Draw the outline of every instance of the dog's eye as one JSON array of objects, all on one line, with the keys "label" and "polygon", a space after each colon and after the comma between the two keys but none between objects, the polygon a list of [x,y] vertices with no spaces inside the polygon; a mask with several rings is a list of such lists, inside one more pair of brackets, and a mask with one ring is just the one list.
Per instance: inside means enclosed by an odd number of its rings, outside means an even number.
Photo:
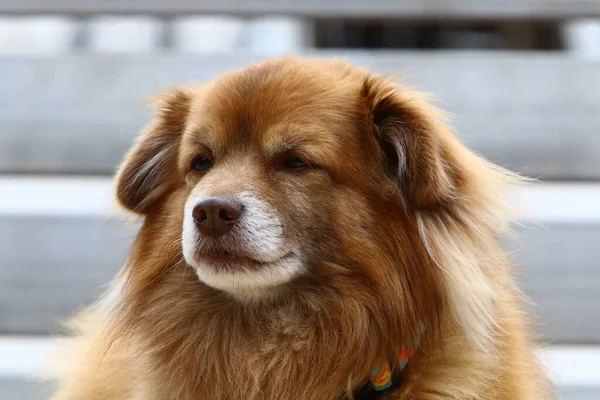
[{"label": "dog's eye", "polygon": [[208,157],[204,156],[197,156],[192,160],[191,164],[191,168],[196,171],[201,172],[205,171],[211,168],[212,166],[212,162]]},{"label": "dog's eye", "polygon": [[286,168],[291,169],[293,169],[297,170],[306,168],[310,165],[299,157],[291,156],[285,159],[282,165]]}]

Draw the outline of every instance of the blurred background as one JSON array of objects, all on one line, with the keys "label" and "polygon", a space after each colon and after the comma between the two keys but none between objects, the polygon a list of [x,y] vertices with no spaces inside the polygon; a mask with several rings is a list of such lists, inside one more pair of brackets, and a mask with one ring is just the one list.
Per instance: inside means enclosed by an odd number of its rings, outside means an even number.
[{"label": "blurred background", "polygon": [[149,114],[144,108],[147,96],[177,83],[203,81],[227,70],[272,56],[290,53],[339,57],[381,73],[394,74],[442,99],[441,106],[455,114],[453,123],[471,147],[494,162],[540,180],[540,184],[516,190],[530,210],[529,228],[518,228],[522,242],[513,245],[515,260],[523,267],[518,281],[535,302],[534,311],[539,317],[538,331],[549,346],[539,352],[560,391],[560,400],[600,400],[600,0],[133,0],[129,1],[73,0],[0,0],[0,399],[39,400],[47,397],[48,387],[33,381],[43,354],[59,345],[60,320],[91,301],[121,266],[136,228],[113,210],[111,187],[113,171]]}]

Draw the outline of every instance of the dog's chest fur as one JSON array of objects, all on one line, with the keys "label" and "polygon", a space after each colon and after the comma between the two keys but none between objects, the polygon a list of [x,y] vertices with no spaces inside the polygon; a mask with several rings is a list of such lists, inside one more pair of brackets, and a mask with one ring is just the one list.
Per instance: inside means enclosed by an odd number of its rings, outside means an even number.
[{"label": "dog's chest fur", "polygon": [[230,308],[218,310],[215,303],[204,302],[200,310],[189,310],[194,319],[185,324],[167,320],[152,323],[141,315],[143,323],[147,328],[141,328],[140,334],[144,334],[144,329],[158,329],[166,336],[146,331],[146,338],[154,338],[147,345],[151,374],[146,381],[153,383],[151,391],[158,392],[158,398],[196,399],[200,398],[221,399],[263,399],[270,398],[330,400],[338,398],[350,384],[355,387],[367,378],[372,362],[372,347],[365,332],[354,328],[364,325],[356,322],[366,317],[367,312],[355,314],[355,319],[346,318],[347,310],[340,310],[336,313],[324,313],[300,307],[273,308],[269,313]]}]

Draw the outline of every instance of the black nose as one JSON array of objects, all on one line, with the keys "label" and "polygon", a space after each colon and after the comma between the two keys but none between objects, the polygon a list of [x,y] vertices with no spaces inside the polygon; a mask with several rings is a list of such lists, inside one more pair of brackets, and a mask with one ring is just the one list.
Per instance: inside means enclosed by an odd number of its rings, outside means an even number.
[{"label": "black nose", "polygon": [[225,234],[230,231],[241,216],[243,209],[242,204],[236,199],[229,197],[208,197],[196,204],[192,212],[192,216],[199,230],[204,234],[210,236],[219,236]]}]

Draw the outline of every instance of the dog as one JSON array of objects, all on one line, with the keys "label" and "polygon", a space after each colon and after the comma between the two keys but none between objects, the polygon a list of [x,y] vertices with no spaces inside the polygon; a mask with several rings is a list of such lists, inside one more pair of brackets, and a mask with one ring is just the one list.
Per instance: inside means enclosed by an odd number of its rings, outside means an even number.
[{"label": "dog", "polygon": [[197,86],[181,86],[155,98],[156,114],[125,158],[116,176],[116,197],[121,206],[144,218],[125,266],[98,302],[75,318],[70,346],[52,369],[60,385],[52,400],[107,400],[290,399],[531,400],[552,398],[552,391],[535,356],[536,341],[524,299],[513,279],[514,268],[501,242],[514,215],[508,188],[521,178],[471,153],[444,122],[446,118],[422,93],[340,60],[282,57],[251,65]]}]

